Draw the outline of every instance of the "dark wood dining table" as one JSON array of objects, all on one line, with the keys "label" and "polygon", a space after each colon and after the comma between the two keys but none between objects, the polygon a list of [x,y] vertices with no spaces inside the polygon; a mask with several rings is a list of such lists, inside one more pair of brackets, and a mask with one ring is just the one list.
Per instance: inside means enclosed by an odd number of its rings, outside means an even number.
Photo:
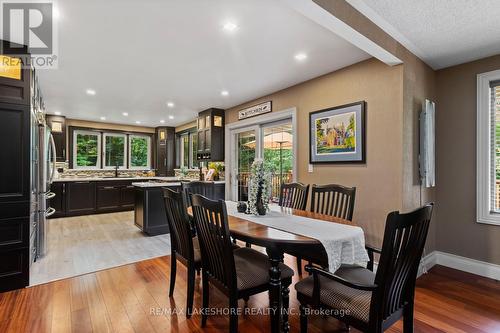
[{"label": "dark wood dining table", "polygon": [[[230,232],[232,237],[238,240],[266,248],[270,263],[269,275],[270,279],[270,288],[269,295],[270,303],[271,333],[284,332],[289,332],[289,328],[288,317],[283,303],[288,304],[289,288],[282,288],[281,284],[279,263],[283,261],[284,253],[290,253],[322,265],[327,267],[327,254],[321,242],[315,239],[280,230],[247,220],[243,214],[236,216],[229,215],[228,219]],[[307,211],[285,208],[281,208],[281,212],[284,214],[299,216],[335,223],[357,226],[354,222],[326,215],[319,214]]]}]

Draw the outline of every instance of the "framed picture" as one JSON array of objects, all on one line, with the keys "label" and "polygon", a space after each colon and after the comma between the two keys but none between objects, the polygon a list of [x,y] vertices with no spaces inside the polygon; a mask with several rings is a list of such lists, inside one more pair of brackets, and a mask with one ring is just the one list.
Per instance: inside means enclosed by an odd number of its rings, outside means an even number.
[{"label": "framed picture", "polygon": [[310,133],[310,163],[365,163],[366,158],[365,135],[366,126],[365,115],[366,103],[363,101],[354,103],[330,108],[310,113],[309,121]]}]

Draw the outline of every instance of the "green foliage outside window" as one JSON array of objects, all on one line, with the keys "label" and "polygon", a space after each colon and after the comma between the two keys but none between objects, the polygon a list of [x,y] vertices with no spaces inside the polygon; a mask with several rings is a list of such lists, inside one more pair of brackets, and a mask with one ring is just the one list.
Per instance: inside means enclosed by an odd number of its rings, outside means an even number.
[{"label": "green foliage outside window", "polygon": [[148,138],[144,137],[133,137],[130,139],[131,151],[131,167],[148,167]]},{"label": "green foliage outside window", "polygon": [[106,136],[105,149],[105,166],[124,166],[125,164],[124,158],[124,153],[125,137],[121,136]]},{"label": "green foliage outside window", "polygon": [[82,167],[93,167],[97,166],[98,156],[98,135],[90,134],[77,134],[76,142],[77,146],[77,166]]}]

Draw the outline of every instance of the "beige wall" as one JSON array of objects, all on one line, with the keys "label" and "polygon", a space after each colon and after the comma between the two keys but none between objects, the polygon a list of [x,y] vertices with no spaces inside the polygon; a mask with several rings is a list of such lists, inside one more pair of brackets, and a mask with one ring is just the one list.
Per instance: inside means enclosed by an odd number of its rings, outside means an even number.
[{"label": "beige wall", "polygon": [[[298,142],[298,181],[313,184],[337,183],[358,187],[354,219],[365,229],[368,242],[377,245],[381,244],[387,212],[401,208],[402,186],[401,176],[402,161],[401,157],[402,145],[402,78],[402,66],[390,67],[373,58],[332,73],[258,99],[228,110],[226,116],[226,123],[237,121],[237,110],[262,101],[272,100],[274,112],[296,106],[298,114],[297,124]],[[310,112],[334,106],[360,101],[367,101],[367,163],[362,165],[314,165],[314,173],[308,173],[309,153],[308,154],[309,118]]]},{"label": "beige wall", "polygon": [[196,120],[195,120],[188,123],[181,125],[177,126],[175,129],[175,131],[176,133],[188,129],[195,127],[197,127],[197,123]]},{"label": "beige wall", "polygon": [[440,207],[438,214],[439,223],[437,233],[438,250],[500,265],[500,226],[482,224],[476,223],[476,74],[500,69],[500,55],[437,71],[438,99],[437,97],[436,116],[437,144],[436,148],[437,164],[437,180],[439,187],[437,194],[437,201]]}]

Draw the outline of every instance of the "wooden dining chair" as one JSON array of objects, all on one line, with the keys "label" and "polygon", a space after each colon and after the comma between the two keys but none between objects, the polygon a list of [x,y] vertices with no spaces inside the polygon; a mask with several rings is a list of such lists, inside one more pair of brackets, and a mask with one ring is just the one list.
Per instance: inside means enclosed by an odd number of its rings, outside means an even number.
[{"label": "wooden dining chair", "polygon": [[404,333],[413,333],[414,292],[417,274],[430,223],[433,208],[433,204],[428,204],[412,212],[405,214],[394,212],[390,213],[387,218],[382,249],[376,274],[365,268],[358,266],[343,266],[333,274],[320,268],[308,265],[307,270],[311,271],[313,275],[297,283],[295,287],[300,304],[300,311],[301,333],[307,332],[307,318],[306,311],[307,307],[334,310],[329,312],[337,319],[364,332],[377,333],[383,332],[402,317]]},{"label": "wooden dining chair", "polygon": [[186,210],[185,199],[185,195],[183,191],[177,192],[170,189],[164,189],[164,196],[167,219],[169,225],[171,244],[171,268],[169,296],[172,297],[174,291],[176,278],[176,265],[178,260],[187,266],[188,272],[187,299],[186,314],[189,319],[192,313],[194,293],[195,271],[201,271],[201,256],[198,239],[193,233],[188,214]]},{"label": "wooden dining chair", "polygon": [[185,194],[187,207],[191,207],[191,196],[194,194],[199,194],[211,199],[214,196],[215,184],[213,181],[193,181],[189,182],[182,182],[181,184],[182,190]]},{"label": "wooden dining chair", "polygon": [[312,184],[312,191],[310,209],[311,212],[337,217],[351,221],[353,216],[356,191],[356,187],[351,188],[336,184],[320,185]]},{"label": "wooden dining chair", "polygon": [[285,184],[282,184],[280,190],[279,202],[279,206],[284,207],[290,208],[294,209],[305,210],[307,202],[309,190],[309,185],[305,185],[301,183],[289,183]]},{"label": "wooden dining chair", "polygon": [[[238,329],[238,316],[237,311],[238,299],[247,299],[251,296],[269,290],[269,274],[270,264],[268,256],[251,248],[234,248],[230,238],[226,206],[225,202],[221,200],[216,201],[208,199],[195,193],[192,197],[192,205],[195,223],[200,244],[202,263],[202,272],[203,298],[202,328],[206,325],[209,302],[209,285],[213,285],[229,298],[230,314],[230,333],[236,333]],[[279,266],[281,270],[282,288],[286,289],[290,285],[293,274],[293,270],[281,262]],[[288,296],[285,296],[283,302],[288,304]]]}]

